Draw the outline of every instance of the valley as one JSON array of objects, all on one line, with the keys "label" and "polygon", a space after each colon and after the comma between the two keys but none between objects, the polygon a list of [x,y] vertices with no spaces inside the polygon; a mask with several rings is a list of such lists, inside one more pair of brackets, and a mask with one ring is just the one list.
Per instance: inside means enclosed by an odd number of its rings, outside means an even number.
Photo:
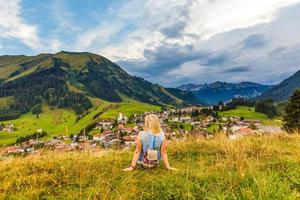
[{"label": "valley", "polygon": [[57,0],[45,1],[23,0],[0,0],[0,200],[214,200],[300,200],[300,0],[92,0]]},{"label": "valley", "polygon": [[118,103],[111,103],[104,101],[100,101],[100,105],[95,106],[89,113],[76,122],[76,114],[73,110],[69,109],[52,109],[45,105],[43,107],[43,111],[38,118],[33,113],[27,113],[21,116],[19,119],[4,121],[5,125],[10,123],[14,124],[15,130],[12,132],[8,132],[0,131],[0,144],[14,144],[18,136],[25,136],[34,133],[39,129],[43,129],[44,131],[48,133],[48,139],[54,138],[52,136],[63,135],[78,134],[82,129],[94,120],[93,117],[99,113],[103,111],[104,108],[110,106],[116,105],[118,106],[104,112],[100,117],[101,118],[115,119],[119,112],[123,113],[128,116],[132,115],[134,113],[142,113],[148,111],[156,111],[160,110],[160,107],[155,106],[148,104],[135,102],[135,101],[130,102]]}]

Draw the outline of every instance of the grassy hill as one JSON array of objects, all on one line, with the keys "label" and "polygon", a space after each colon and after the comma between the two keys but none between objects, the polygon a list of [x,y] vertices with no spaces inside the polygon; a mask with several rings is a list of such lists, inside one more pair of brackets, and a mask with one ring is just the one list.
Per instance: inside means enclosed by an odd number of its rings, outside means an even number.
[{"label": "grassy hill", "polygon": [[123,101],[123,97],[133,99],[140,102],[163,106],[185,106],[196,101],[195,97],[192,93],[181,91],[174,89],[167,89],[157,84],[151,83],[141,78],[129,74],[116,64],[105,58],[99,55],[86,52],[66,52],[62,51],[55,54],[42,54],[35,56],[0,56],[0,72],[4,74],[0,78],[0,97],[13,96],[15,100],[13,108],[13,111],[19,111],[25,114],[43,99],[51,106],[66,107],[71,108],[79,113],[90,108],[87,97],[96,97],[111,102],[116,102],[118,103]]},{"label": "grassy hill", "polygon": [[235,109],[230,110],[218,113],[222,116],[229,116],[233,117],[235,116],[244,117],[246,119],[251,119],[266,120],[268,118],[267,115],[263,114],[264,113],[255,112],[254,108],[243,106],[237,106],[237,108]]},{"label": "grassy hill", "polygon": [[[99,118],[115,118],[120,111],[128,117],[134,113],[142,113],[147,111],[160,110],[160,107],[148,104],[135,101],[131,101],[120,103],[111,103],[104,101],[100,101],[100,103],[98,99],[97,106],[92,109],[90,113],[86,115],[76,123],[76,115],[74,111],[70,109],[57,109],[51,110],[48,106],[44,105],[43,107],[43,111],[37,120],[36,115],[29,113],[23,115],[18,119],[6,121],[3,123],[13,123],[17,129],[14,133],[4,132],[0,132],[0,144],[10,144],[15,143],[17,137],[26,135],[34,133],[37,129],[42,128],[48,133],[49,137],[56,135],[76,134],[87,125],[92,121],[94,116],[102,111],[106,107],[110,105],[116,105],[116,107],[113,107],[103,113]],[[66,127],[68,127],[68,132],[66,132]],[[96,99],[92,99],[92,101],[96,101]]]},{"label": "grassy hill", "polygon": [[93,153],[80,153],[74,152],[68,153],[46,152],[40,155],[30,156],[23,158],[10,158],[0,162],[0,199],[7,199],[142,199],[277,199],[300,199],[300,193],[300,135],[285,136],[285,135],[259,137],[248,137],[241,140],[231,141],[221,135],[213,139],[208,140],[199,138],[191,138],[184,142],[171,142],[168,153],[172,166],[179,168],[179,172],[168,172],[162,167],[150,171],[141,169],[131,172],[122,172],[121,169],[129,165],[133,153],[133,149],[123,151],[117,150],[104,151]]},{"label": "grassy hill", "polygon": [[261,120],[263,125],[272,126],[282,126],[282,121],[281,117],[279,117],[272,119],[268,119],[267,115],[263,114],[264,113],[255,112],[255,109],[252,107],[241,106],[237,106],[237,108],[235,109],[230,110],[221,112],[218,114],[221,116],[228,116],[235,117],[233,116],[243,117],[246,119],[254,119]]}]

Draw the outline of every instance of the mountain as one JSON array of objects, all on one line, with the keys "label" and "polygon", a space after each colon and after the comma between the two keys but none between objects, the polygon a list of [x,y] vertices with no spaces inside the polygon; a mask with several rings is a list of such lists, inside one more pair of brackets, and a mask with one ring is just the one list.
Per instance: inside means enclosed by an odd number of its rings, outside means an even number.
[{"label": "mountain", "polygon": [[174,96],[175,96],[188,103],[194,105],[199,104],[197,105],[202,105],[205,103],[203,103],[197,99],[195,95],[191,92],[182,90],[181,89],[173,88],[166,88],[167,91]]},{"label": "mountain", "polygon": [[270,98],[278,102],[279,101],[284,101],[289,99],[289,98],[293,93],[296,89],[300,88],[300,70],[294,74],[280,83],[269,90],[265,92],[260,96],[259,95],[259,99],[263,99]]},{"label": "mountain", "polygon": [[167,89],[157,84],[153,84],[141,78],[130,75],[116,64],[105,58],[99,55],[86,52],[82,53],[66,52],[65,51],[54,54],[42,54],[35,56],[0,56],[0,97],[14,97],[14,104],[10,106],[10,110],[17,111],[23,113],[30,111],[34,106],[43,102],[47,102],[50,106],[65,107],[72,107],[77,113],[81,113],[91,107],[90,98],[97,98],[111,102],[120,102],[128,98],[142,102],[164,106],[184,106],[189,104],[186,102],[192,102],[196,99],[191,92],[185,91],[179,91],[171,89]]},{"label": "mountain", "polygon": [[248,98],[252,98],[260,95],[264,92],[271,88],[273,86],[259,84],[250,82],[243,82],[235,84],[233,83],[228,83],[219,81],[209,84],[198,85],[194,84],[188,84],[177,87],[177,88],[182,89],[186,89],[186,91],[190,91],[193,92],[198,99],[199,100],[207,104],[212,105],[218,103],[218,101],[228,101],[233,98],[239,96],[240,96]]}]

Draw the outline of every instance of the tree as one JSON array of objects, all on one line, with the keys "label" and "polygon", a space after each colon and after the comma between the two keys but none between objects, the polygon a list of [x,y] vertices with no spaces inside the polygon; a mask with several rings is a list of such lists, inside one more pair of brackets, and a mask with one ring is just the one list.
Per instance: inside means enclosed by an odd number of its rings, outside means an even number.
[{"label": "tree", "polygon": [[78,103],[77,103],[72,106],[72,107],[76,113],[77,114],[81,114],[85,111],[84,110],[83,106]]},{"label": "tree", "polygon": [[191,115],[193,118],[199,116],[200,114],[199,110],[197,109],[195,110],[193,110]]},{"label": "tree", "polygon": [[38,118],[40,113],[42,113],[42,104],[35,104],[37,105],[33,106],[32,110],[32,114],[35,114],[36,116],[36,118]]},{"label": "tree", "polygon": [[300,89],[297,89],[291,97],[289,102],[285,109],[284,123],[284,127],[287,132],[300,132]]},{"label": "tree", "polygon": [[182,124],[180,124],[179,127],[180,129],[184,129],[184,125]]},{"label": "tree", "polygon": [[58,101],[57,107],[60,108],[61,108],[65,107],[66,103],[65,104],[65,99],[62,97],[60,97]]},{"label": "tree", "polygon": [[252,123],[247,127],[253,130],[256,130],[257,128],[255,124],[253,123]]},{"label": "tree", "polygon": [[267,118],[272,118],[276,116],[277,114],[276,107],[274,105],[273,100],[269,99],[265,99],[267,100],[261,100],[256,102],[255,107],[255,112],[260,112],[265,114],[269,117]]}]

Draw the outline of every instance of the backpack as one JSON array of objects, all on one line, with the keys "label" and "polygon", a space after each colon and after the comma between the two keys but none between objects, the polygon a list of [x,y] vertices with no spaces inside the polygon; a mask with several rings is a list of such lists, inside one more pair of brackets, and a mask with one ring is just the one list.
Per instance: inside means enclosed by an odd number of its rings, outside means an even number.
[{"label": "backpack", "polygon": [[158,150],[156,150],[160,147],[155,146],[155,142],[158,140],[157,137],[158,136],[151,136],[150,138],[149,145],[146,152],[144,156],[144,161],[143,159],[142,164],[143,166],[148,168],[152,168],[159,165],[158,154]]}]

